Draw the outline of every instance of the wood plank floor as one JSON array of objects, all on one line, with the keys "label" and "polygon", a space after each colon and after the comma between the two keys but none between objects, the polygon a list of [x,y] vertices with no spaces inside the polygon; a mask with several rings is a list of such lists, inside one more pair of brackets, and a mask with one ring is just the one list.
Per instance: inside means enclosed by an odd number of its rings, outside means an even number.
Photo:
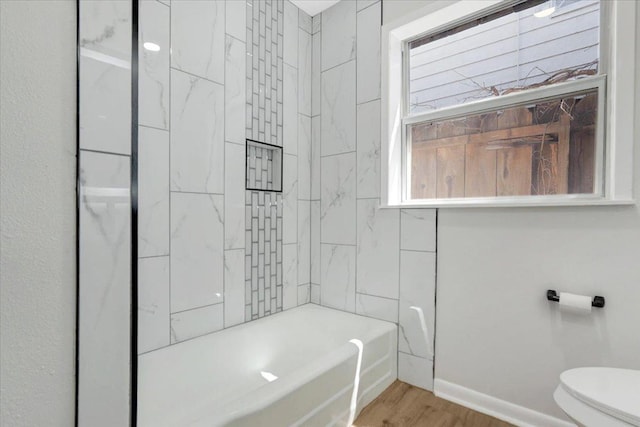
[{"label": "wood plank floor", "polygon": [[507,427],[511,424],[436,397],[431,393],[397,380],[363,410],[353,425],[357,427],[375,427],[379,426],[394,427],[425,426],[432,427]]}]

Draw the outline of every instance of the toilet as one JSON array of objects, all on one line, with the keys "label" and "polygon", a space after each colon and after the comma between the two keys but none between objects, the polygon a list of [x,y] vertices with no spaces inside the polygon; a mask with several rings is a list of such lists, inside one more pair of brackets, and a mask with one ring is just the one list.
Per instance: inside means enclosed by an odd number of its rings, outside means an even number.
[{"label": "toilet", "polygon": [[635,370],[599,367],[586,367],[565,371],[560,376],[560,383],[554,393],[554,399],[561,409],[580,426],[591,427],[619,427],[640,426],[640,370]]}]

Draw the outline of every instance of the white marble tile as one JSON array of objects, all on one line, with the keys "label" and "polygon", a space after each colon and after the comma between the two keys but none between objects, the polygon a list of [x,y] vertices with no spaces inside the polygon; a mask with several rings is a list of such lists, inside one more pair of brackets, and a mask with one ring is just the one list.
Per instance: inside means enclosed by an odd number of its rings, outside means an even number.
[{"label": "white marble tile", "polygon": [[322,73],[321,104],[321,155],[324,156],[355,151],[356,147],[356,98],[355,94],[356,66],[355,61],[351,61]]},{"label": "white marble tile", "polygon": [[247,0],[226,0],[225,21],[226,33],[241,41],[246,41],[246,14]]},{"label": "white marble tile", "polygon": [[138,260],[138,354],[164,347],[170,344],[170,274],[169,267],[170,263],[168,255],[160,257],[142,258]]},{"label": "white marble tile", "polygon": [[312,28],[312,17],[301,9],[299,9],[299,19],[298,17],[299,23],[299,27],[306,32],[310,34],[311,34]]},{"label": "white marble tile", "polygon": [[321,20],[322,14],[320,13],[312,17],[312,34],[315,34],[321,31]]},{"label": "white marble tile", "polygon": [[225,220],[224,232],[225,240],[225,249],[245,248],[245,146],[231,143],[226,143],[225,154],[225,192],[224,196]]},{"label": "white marble tile", "polygon": [[357,110],[357,181],[358,183],[357,194],[359,198],[380,198],[381,137],[380,139],[380,101],[376,100],[368,103],[358,105]]},{"label": "white marble tile", "polygon": [[[171,2],[171,0],[156,0],[159,2],[168,6],[170,6]],[[152,0],[145,0],[148,1],[154,1]]]},{"label": "white marble tile", "polygon": [[174,70],[172,70],[171,75],[171,187],[172,191],[181,191],[215,193],[223,193],[224,186],[224,86]]},{"label": "white marble tile", "polygon": [[297,242],[298,246],[298,275],[297,284],[300,285],[311,283],[311,267],[310,263],[311,253],[311,226],[310,201],[300,200],[298,202],[298,210],[297,214],[298,220],[298,238]]},{"label": "white marble tile", "polygon": [[297,156],[298,164],[298,199],[309,200],[311,199],[311,175],[312,171],[311,146],[311,118],[301,114],[299,114],[298,133],[298,152]]},{"label": "white marble tile", "polygon": [[381,24],[381,3],[379,2],[357,13],[357,102],[361,103],[380,98],[381,90],[380,42]]},{"label": "white marble tile", "polygon": [[169,234],[170,230],[169,219],[170,200],[169,187],[169,132],[140,126],[139,131],[138,174],[139,185],[138,192],[139,215],[138,220],[138,257],[165,255],[169,255]]},{"label": "white marble tile", "polygon": [[171,66],[176,68],[219,83],[224,85],[225,27],[225,1],[180,0],[173,3],[171,7]]},{"label": "white marble tile", "polygon": [[436,209],[401,209],[401,249],[410,250],[435,252],[436,248]]},{"label": "white marble tile", "polygon": [[221,302],[223,298],[223,196],[215,195],[184,193],[171,193],[171,311],[176,312]]},{"label": "white marble tile", "polygon": [[312,87],[311,89],[312,57],[312,39],[311,35],[303,30],[299,30],[298,47],[299,51],[298,56],[298,112],[311,117]]},{"label": "white marble tile", "polygon": [[311,209],[311,252],[310,266],[311,278],[311,283],[320,284],[320,231],[320,201],[313,201],[310,203]]},{"label": "white marble tile", "polygon": [[320,291],[321,293],[320,285],[315,284],[311,284],[311,288],[310,286],[311,291],[310,298],[310,302],[314,304],[319,304],[321,303],[320,298]]},{"label": "white marble tile", "polygon": [[223,319],[224,315],[223,308],[223,304],[216,304],[177,313],[171,314],[171,343],[173,344],[223,329]]},{"label": "white marble tile", "polygon": [[[91,403],[91,414],[85,412],[87,405],[81,406],[79,416],[80,422],[99,417],[117,425],[128,425],[129,356],[130,346],[128,331],[130,330],[131,279],[131,218],[129,157],[80,151],[79,262],[80,299],[79,304],[79,322],[83,327],[79,329],[80,357],[79,373],[83,379],[79,384],[80,392]],[[98,387],[94,381],[100,384],[109,384],[109,391]],[[110,414],[115,409],[124,411],[122,416]],[[96,365],[105,368],[96,370]]]},{"label": "white marble tile", "polygon": [[323,12],[321,21],[322,47],[322,69],[323,71],[356,58],[356,2],[352,1],[341,1]]},{"label": "white marble tile", "polygon": [[80,10],[80,60],[79,81],[81,89],[80,94],[80,148],[116,153],[129,154],[131,147],[131,65],[131,10],[129,2],[116,2],[112,1],[94,2],[83,1]]},{"label": "white marble tile", "polygon": [[226,49],[225,64],[226,80],[224,88],[225,104],[225,133],[224,137],[226,141],[233,142],[240,144],[245,144],[246,122],[246,80],[245,76],[246,60],[247,57],[245,44],[232,37],[226,36]]},{"label": "white marble tile", "polygon": [[297,156],[284,154],[283,175],[283,190],[282,194],[283,204],[283,244],[297,243],[297,223],[298,195]]},{"label": "white marble tile", "polygon": [[355,152],[321,158],[321,242],[337,244],[356,244],[356,202],[355,193],[356,189],[355,168]]},{"label": "white marble tile", "polygon": [[320,177],[321,165],[320,127],[321,117],[317,116],[312,118],[311,125],[311,169],[310,167],[311,175],[311,200],[320,200]]},{"label": "white marble tile", "polygon": [[369,317],[396,323],[398,322],[398,300],[357,293],[356,296],[356,313]]},{"label": "white marble tile", "polygon": [[427,360],[400,352],[398,354],[398,378],[399,380],[415,386],[429,391],[433,390],[433,363]]},{"label": "white marble tile", "polygon": [[321,244],[321,303],[326,306],[355,313],[355,294],[356,250],[355,246]]},{"label": "white marble tile", "polygon": [[[139,37],[140,41],[139,53],[140,57],[139,70],[139,124],[162,129],[169,129],[170,59],[170,9],[164,5],[155,1],[140,1],[139,21],[140,31]],[[148,48],[147,42],[157,46],[158,50]]]},{"label": "white marble tile", "polygon": [[244,322],[245,310],[245,253],[244,249],[236,249],[234,250],[225,250],[224,255],[224,280],[225,284],[224,289],[224,326],[225,328],[239,324]]},{"label": "white marble tile", "polygon": [[435,266],[436,258],[435,253],[410,251],[401,251],[400,292],[399,331],[399,350],[409,354],[425,358],[432,358],[433,350],[435,311]]},{"label": "white marble tile", "polygon": [[282,258],[283,280],[283,311],[297,306],[298,296],[297,271],[297,244],[284,244],[282,249],[283,253]]},{"label": "white marble tile", "polygon": [[358,270],[357,281],[357,291],[365,294],[397,299],[399,291],[399,209],[379,209],[379,199],[362,199],[357,201],[357,266]]},{"label": "white marble tile", "polygon": [[284,0],[284,12],[283,35],[283,59],[284,63],[297,68],[298,60],[298,8],[289,1],[288,0]]},{"label": "white marble tile", "polygon": [[301,305],[306,304],[310,302],[310,284],[307,284],[303,285],[299,285],[298,288],[298,305]]},{"label": "white marble tile", "polygon": [[380,1],[378,0],[356,0],[357,7],[357,11],[360,11]]},{"label": "white marble tile", "polygon": [[316,116],[320,114],[321,108],[321,35],[319,32],[312,35],[312,54],[311,77],[311,115]]},{"label": "white marble tile", "polygon": [[283,151],[287,154],[297,154],[298,124],[298,97],[297,93],[298,89],[297,82],[298,77],[297,73],[297,69],[287,64],[284,64],[283,85],[283,104],[282,108],[283,112]]}]

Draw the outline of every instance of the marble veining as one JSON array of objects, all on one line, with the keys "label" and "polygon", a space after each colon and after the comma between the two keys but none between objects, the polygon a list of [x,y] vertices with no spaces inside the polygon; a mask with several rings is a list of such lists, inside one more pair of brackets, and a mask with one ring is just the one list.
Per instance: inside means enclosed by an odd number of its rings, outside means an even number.
[{"label": "marble veining", "polygon": [[356,202],[355,193],[356,189],[355,168],[355,153],[349,153],[321,158],[321,210],[320,214],[321,226],[321,243],[356,244]]},{"label": "marble veining", "polygon": [[380,125],[371,125],[380,123],[380,101],[376,100],[368,103],[358,105],[357,110],[357,192],[358,198],[376,198],[380,197],[380,159],[381,150]]},{"label": "marble veining", "polygon": [[355,60],[336,67],[322,73],[321,81],[322,85],[321,92],[321,155],[324,156],[355,151],[356,147],[356,95],[355,91],[356,71]]},{"label": "marble veining", "polygon": [[322,70],[324,71],[356,58],[356,2],[352,1],[341,1],[332,7],[322,12],[321,26],[322,42]]},{"label": "marble veining", "polygon": [[357,102],[360,103],[380,98],[381,94],[381,66],[380,61],[381,3],[379,2],[357,13]]},{"label": "marble veining", "polygon": [[297,158],[296,156],[285,154],[283,159],[284,163],[283,174],[283,191],[282,195],[283,199],[283,244],[294,243],[297,241],[297,217],[298,195],[298,181]]},{"label": "marble veining", "polygon": [[[140,6],[140,42],[139,53],[140,57],[139,70],[139,124],[161,129],[169,129],[170,43],[169,31],[170,27],[170,9],[156,1],[141,1]],[[147,49],[144,43],[152,43],[159,47],[158,51]]]},{"label": "marble veining", "polygon": [[355,312],[355,253],[356,249],[355,246],[321,244],[321,296],[322,304],[334,308],[351,312]]},{"label": "marble veining", "polygon": [[170,261],[168,255],[159,257],[143,258],[138,260],[138,352],[142,353],[166,346],[170,344],[170,333],[169,329],[170,315],[170,305],[169,301],[170,289],[170,279],[169,275]]},{"label": "marble veining", "polygon": [[312,38],[310,34],[301,29],[299,32],[298,45],[298,85],[298,109],[299,113],[309,116],[311,115],[311,104],[312,100],[311,87],[312,47]]}]

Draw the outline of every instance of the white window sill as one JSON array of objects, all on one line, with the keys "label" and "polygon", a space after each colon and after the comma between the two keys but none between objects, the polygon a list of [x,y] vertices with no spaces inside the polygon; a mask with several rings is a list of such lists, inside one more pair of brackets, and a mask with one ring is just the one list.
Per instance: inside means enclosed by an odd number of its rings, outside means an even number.
[{"label": "white window sill", "polygon": [[403,208],[478,208],[511,207],[515,208],[522,207],[559,207],[582,206],[628,206],[637,204],[634,199],[606,199],[599,197],[578,197],[570,198],[564,197],[561,199],[553,198],[548,198],[544,200],[536,199],[531,199],[531,196],[527,196],[527,200],[511,197],[502,199],[458,199],[409,201],[398,204],[381,204],[380,208],[384,209]]}]

